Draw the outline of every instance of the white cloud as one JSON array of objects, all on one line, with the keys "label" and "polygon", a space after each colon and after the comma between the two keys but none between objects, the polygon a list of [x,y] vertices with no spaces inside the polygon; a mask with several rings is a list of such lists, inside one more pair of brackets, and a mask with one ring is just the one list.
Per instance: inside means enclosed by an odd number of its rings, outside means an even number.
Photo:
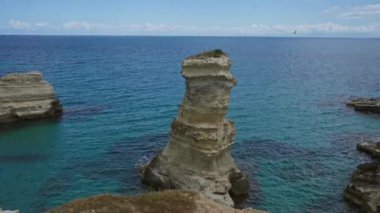
[{"label": "white cloud", "polygon": [[41,27],[39,28],[46,27],[49,25],[47,23],[41,22],[36,22],[38,23],[34,23],[35,28],[36,27]]},{"label": "white cloud", "polygon": [[81,21],[83,22],[77,21],[72,21],[70,22],[64,23],[63,26],[65,29],[85,29],[87,30],[96,28],[94,24],[91,24],[87,22]]},{"label": "white cloud", "polygon": [[361,7],[356,7],[351,10],[351,11],[344,13],[341,14],[340,17],[345,18],[361,18],[370,16],[374,17],[372,16],[380,17],[380,4],[375,4],[377,5],[368,5]]},{"label": "white cloud", "polygon": [[332,13],[330,14],[335,13],[336,13],[340,11],[341,9],[341,8],[337,6],[332,6],[334,7],[331,7],[323,11],[325,13],[329,13],[327,14]]},{"label": "white cloud", "polygon": [[372,17],[379,17],[380,19],[380,4],[370,4],[368,5],[359,6],[351,7],[339,7],[335,6],[327,9],[323,12],[331,14],[336,14],[338,18],[347,19],[358,19]]},{"label": "white cloud", "polygon": [[370,33],[380,31],[380,24],[358,25],[350,26],[352,25],[343,25],[329,22],[327,23],[312,24],[292,25],[263,25],[255,24],[251,25],[251,29],[253,33],[290,33],[296,30],[299,33],[308,33],[306,34],[315,33]]},{"label": "white cloud", "polygon": [[8,29],[19,30],[19,31],[24,30],[33,30],[40,29],[46,27],[48,27],[48,24],[43,22],[31,23],[18,20],[15,20],[11,19],[8,23],[8,25],[2,28]]},{"label": "white cloud", "polygon": [[7,26],[1,28],[7,30],[16,30],[19,32],[28,32],[37,33],[44,32],[58,34],[67,34],[120,35],[189,35],[212,36],[253,36],[257,35],[262,36],[285,36],[290,35],[295,31],[300,35],[310,36],[311,35],[336,35],[353,34],[380,35],[380,23],[376,23],[363,25],[354,25],[350,24],[346,25],[331,22],[311,24],[286,25],[282,24],[254,24],[246,26],[231,26],[227,27],[219,26],[205,26],[183,25],[175,25],[163,23],[159,23],[123,24],[113,24],[95,23],[83,21],[73,21],[60,24],[50,24],[43,22],[30,23],[16,20],[10,20]]},{"label": "white cloud", "polygon": [[158,24],[149,23],[125,25],[110,25],[99,23],[92,23],[80,21],[71,21],[73,22],[64,23],[63,27],[68,30],[80,30],[80,32],[88,33],[117,34],[132,34],[163,35],[273,35],[288,35],[295,31],[301,34],[306,34],[321,33],[325,34],[346,33],[373,33],[380,32],[380,24],[356,25],[345,25],[329,22],[325,23],[311,24],[289,25],[273,24],[275,25],[253,24],[249,26],[224,27],[220,26],[204,26],[182,25]]},{"label": "white cloud", "polygon": [[154,24],[147,22],[149,23],[139,24],[134,24],[125,26],[125,29],[130,30],[138,30],[146,32],[159,32],[178,31],[191,31],[198,30],[201,28],[194,26],[179,25],[159,24]]},{"label": "white cloud", "polygon": [[18,30],[22,30],[31,29],[33,26],[29,23],[16,20],[11,19],[9,22],[9,28],[15,29]]},{"label": "white cloud", "polygon": [[148,22],[140,24],[133,24],[125,25],[96,23],[92,23],[84,21],[70,21],[72,22],[63,23],[62,25],[64,29],[69,30],[74,30],[84,32],[101,32],[106,34],[108,33],[112,33],[116,32],[121,33],[126,33],[131,32],[151,34],[157,33],[180,32],[187,32],[199,30],[199,28],[192,26],[179,25],[161,24],[153,24]]}]

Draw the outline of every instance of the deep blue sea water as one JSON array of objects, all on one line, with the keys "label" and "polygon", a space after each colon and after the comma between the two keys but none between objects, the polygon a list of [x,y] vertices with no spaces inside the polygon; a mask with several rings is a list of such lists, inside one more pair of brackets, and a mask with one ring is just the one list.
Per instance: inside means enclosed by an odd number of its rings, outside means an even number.
[{"label": "deep blue sea water", "polygon": [[356,143],[363,138],[380,136],[380,116],[357,113],[343,104],[346,100],[362,96],[380,96],[380,39],[272,38],[184,37],[90,37],[52,36],[0,36],[0,75],[12,72],[39,70],[54,87],[65,109],[65,115],[58,121],[39,121],[3,127],[0,131],[0,207],[7,209],[20,209],[22,213],[41,212],[76,198],[108,192],[126,194],[136,194],[147,190],[140,182],[138,173],[140,165],[146,162],[162,148],[167,141],[168,131],[184,92],[184,81],[180,74],[180,62],[187,56],[208,49],[221,48],[229,54],[233,63],[232,72],[239,84],[233,89],[228,118],[236,122],[237,134],[233,148],[233,156],[238,164],[250,176],[252,188],[251,194],[244,205],[276,212],[356,212],[355,208],[347,204],[341,196],[353,171],[357,165],[369,159],[355,150]]}]

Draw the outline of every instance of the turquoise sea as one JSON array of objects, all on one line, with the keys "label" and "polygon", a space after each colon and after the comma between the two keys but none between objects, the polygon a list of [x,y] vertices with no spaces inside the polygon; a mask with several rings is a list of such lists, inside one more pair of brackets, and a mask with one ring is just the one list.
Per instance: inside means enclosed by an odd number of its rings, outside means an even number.
[{"label": "turquoise sea", "polygon": [[275,212],[357,212],[356,208],[343,201],[342,194],[352,173],[357,165],[370,159],[356,151],[355,145],[363,138],[380,136],[380,116],[357,113],[345,106],[344,102],[355,97],[380,97],[380,39],[277,38],[213,37],[147,37],[0,36],[0,75],[12,72],[40,70],[55,89],[64,107],[65,115],[58,121],[44,120],[0,127],[0,207],[4,209],[20,209],[22,213],[41,212],[76,198],[103,193],[137,194],[148,190],[139,182],[139,167],[160,151],[166,143],[171,122],[176,115],[178,106],[184,93],[184,81],[180,74],[181,61],[187,56],[208,49],[221,48],[229,54],[233,63],[232,72],[239,84],[233,89],[228,118],[236,122],[237,134],[233,148],[233,157],[251,180],[251,195],[243,205]]}]

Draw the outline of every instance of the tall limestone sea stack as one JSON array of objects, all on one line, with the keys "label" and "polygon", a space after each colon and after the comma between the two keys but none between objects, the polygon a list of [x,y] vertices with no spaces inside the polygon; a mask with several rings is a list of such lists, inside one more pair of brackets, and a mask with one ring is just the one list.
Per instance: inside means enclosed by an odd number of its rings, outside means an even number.
[{"label": "tall limestone sea stack", "polygon": [[55,95],[54,89],[48,82],[44,80],[41,73],[37,72],[27,72],[29,73],[13,74],[6,75],[0,78],[0,124],[8,123],[17,121],[35,119],[49,117],[55,117],[62,114],[62,107]]},{"label": "tall limestone sea stack", "polygon": [[162,153],[155,157],[142,172],[142,180],[158,189],[166,189],[170,188],[199,191],[217,202],[232,206],[234,204],[229,194],[238,195],[248,194],[249,186],[247,177],[238,169],[231,156],[230,152],[235,133],[234,123],[225,119],[229,104],[231,88],[237,84],[230,72],[231,63],[227,55],[220,50],[213,50],[186,58],[182,65],[182,74],[186,81],[186,91],[177,116],[172,124],[169,141]]}]

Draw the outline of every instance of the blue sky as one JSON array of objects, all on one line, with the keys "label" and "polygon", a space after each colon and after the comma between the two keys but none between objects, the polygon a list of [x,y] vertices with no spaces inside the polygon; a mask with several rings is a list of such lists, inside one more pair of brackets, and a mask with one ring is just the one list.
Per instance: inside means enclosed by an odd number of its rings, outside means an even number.
[{"label": "blue sky", "polygon": [[181,35],[218,36],[292,36],[292,32],[297,31],[297,36],[360,37],[380,37],[380,0],[243,0],[159,0],[67,0],[63,1],[53,0],[0,0],[0,34],[26,34],[49,35]]}]

